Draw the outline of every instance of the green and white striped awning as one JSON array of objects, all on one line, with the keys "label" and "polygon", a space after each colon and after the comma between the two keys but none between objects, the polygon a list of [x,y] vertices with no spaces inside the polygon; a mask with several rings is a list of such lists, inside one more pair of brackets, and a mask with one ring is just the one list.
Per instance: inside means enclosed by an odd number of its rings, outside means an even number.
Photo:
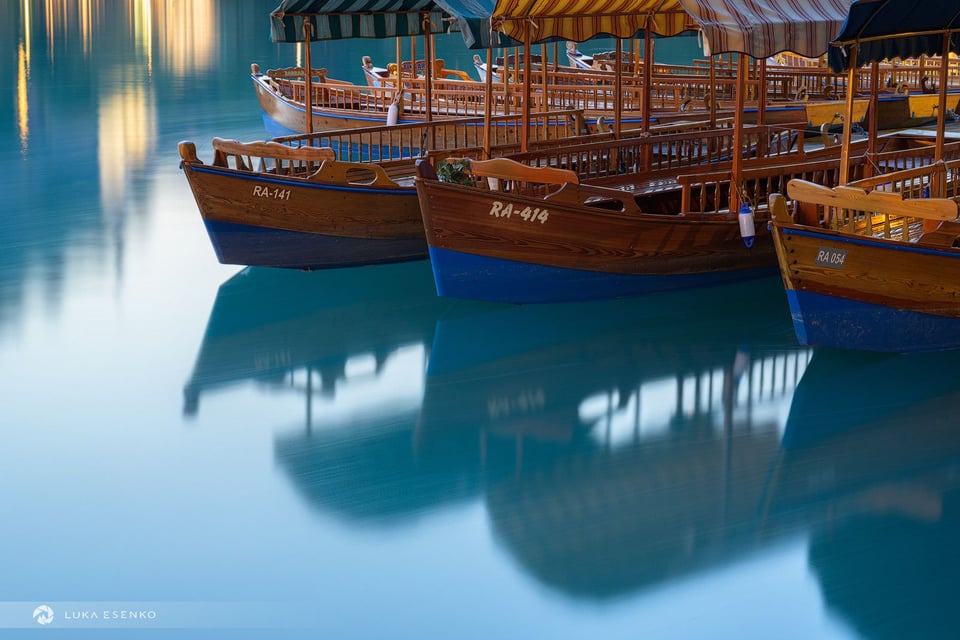
[{"label": "green and white striped awning", "polygon": [[304,23],[309,22],[312,27],[311,40],[332,40],[348,38],[385,38],[421,35],[425,33],[423,15],[429,13],[429,33],[444,33],[448,25],[444,20],[444,12],[431,0],[283,0],[279,6],[271,12],[271,36],[273,42],[302,42],[304,38]]}]

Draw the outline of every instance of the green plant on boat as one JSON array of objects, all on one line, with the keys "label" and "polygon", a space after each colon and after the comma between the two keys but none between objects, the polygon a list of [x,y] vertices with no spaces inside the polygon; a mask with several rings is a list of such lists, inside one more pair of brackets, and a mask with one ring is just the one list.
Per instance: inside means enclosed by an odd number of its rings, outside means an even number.
[{"label": "green plant on boat", "polygon": [[470,163],[469,159],[450,160],[440,160],[437,165],[437,174],[440,181],[450,183],[473,186],[475,183],[474,179],[470,173]]}]

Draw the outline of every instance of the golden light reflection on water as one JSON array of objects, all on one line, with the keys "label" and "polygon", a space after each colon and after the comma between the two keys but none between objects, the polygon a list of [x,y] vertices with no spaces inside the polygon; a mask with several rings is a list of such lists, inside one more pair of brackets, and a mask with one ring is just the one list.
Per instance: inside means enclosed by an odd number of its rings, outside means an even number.
[{"label": "golden light reflection on water", "polygon": [[27,148],[29,133],[29,116],[27,87],[28,83],[28,62],[26,49],[23,43],[20,43],[18,50],[17,101],[17,120],[21,150],[25,151]]},{"label": "golden light reflection on water", "polygon": [[[175,73],[181,73],[209,68],[214,65],[214,54],[217,49],[218,36],[217,25],[217,9],[213,0],[194,0],[187,2],[180,0],[155,0],[152,4],[152,11],[159,40],[158,45],[160,54],[166,68]],[[143,4],[150,8],[151,0],[143,0]]]},{"label": "golden light reflection on water", "polygon": [[79,17],[79,24],[84,57],[90,56],[90,46],[92,27],[92,15],[91,0],[80,0],[78,9]]},{"label": "golden light reflection on water", "polygon": [[29,105],[28,90],[30,63],[30,49],[31,15],[29,0],[21,0],[21,12],[23,23],[23,32],[18,47],[17,82],[16,88],[17,104],[17,122],[21,151],[25,152],[28,146],[29,130]]},{"label": "golden light reflection on water", "polygon": [[133,21],[132,30],[139,50],[145,57],[148,74],[152,74],[153,68],[153,26],[151,4],[150,0],[142,0],[133,7],[132,15]]},{"label": "golden light reflection on water", "polygon": [[119,81],[101,83],[97,121],[98,159],[102,202],[108,211],[123,204],[126,183],[130,173],[144,166],[155,135],[155,106],[149,80],[153,74],[155,56],[159,56],[167,70],[178,76],[214,66],[218,45],[218,14],[216,0],[19,0],[23,31],[19,38],[16,84],[17,121],[21,150],[25,152],[29,141],[31,70],[31,36],[35,21],[45,35],[46,65],[54,66],[58,56],[79,45],[85,58],[91,56],[97,45],[112,39],[128,46],[135,55],[118,61],[119,67],[109,72]]},{"label": "golden light reflection on water", "polygon": [[122,207],[129,173],[143,167],[155,137],[155,105],[151,94],[141,86],[131,83],[122,83],[126,91],[101,98],[98,116],[98,159],[101,200],[104,212],[114,212]]}]

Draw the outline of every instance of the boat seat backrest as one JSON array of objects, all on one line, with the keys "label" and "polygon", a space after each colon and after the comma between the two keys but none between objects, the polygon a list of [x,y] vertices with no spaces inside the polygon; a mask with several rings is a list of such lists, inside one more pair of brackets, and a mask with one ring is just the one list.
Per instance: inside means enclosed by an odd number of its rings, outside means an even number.
[{"label": "boat seat backrest", "polygon": [[274,173],[280,175],[300,175],[316,170],[323,161],[336,159],[336,153],[332,148],[307,146],[293,147],[274,141],[244,143],[233,140],[214,138],[212,144],[214,151],[214,165],[233,168],[242,171],[253,171]]},{"label": "boat seat backrest", "polygon": [[561,186],[568,183],[579,184],[579,177],[575,172],[565,169],[550,167],[532,167],[507,158],[495,158],[488,160],[475,160],[470,163],[470,171],[473,176],[481,179],[481,185],[485,184],[491,190],[538,194],[549,191],[551,186]]},{"label": "boat seat backrest", "polygon": [[328,160],[323,162],[317,171],[308,177],[312,180],[335,184],[352,185],[387,188],[399,188],[398,183],[391,178],[383,167],[373,163],[364,163],[344,162]]},{"label": "boat seat backrest", "polygon": [[787,184],[787,195],[794,200],[829,207],[854,211],[861,211],[894,216],[906,216],[934,220],[957,220],[960,210],[955,200],[948,198],[914,198],[906,199],[899,193],[876,190],[868,191],[858,187],[843,185],[831,188],[804,180],[794,179]]}]

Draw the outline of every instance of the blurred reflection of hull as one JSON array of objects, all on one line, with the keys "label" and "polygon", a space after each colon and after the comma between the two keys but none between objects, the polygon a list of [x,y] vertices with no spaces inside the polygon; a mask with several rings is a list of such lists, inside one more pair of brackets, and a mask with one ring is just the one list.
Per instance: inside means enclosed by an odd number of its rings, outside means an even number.
[{"label": "blurred reflection of hull", "polygon": [[[682,379],[712,372],[730,372],[729,384],[751,358],[760,359],[766,355],[805,352],[790,333],[789,316],[776,280],[768,279],[698,292],[570,305],[499,306],[480,313],[439,320],[429,365],[421,429],[446,428],[452,422],[508,432],[536,432],[539,438],[554,437],[567,440],[574,431],[591,427],[577,416],[581,402],[595,393],[615,395],[619,404],[625,403],[643,381],[654,379]],[[717,376],[704,384],[723,385]],[[714,314],[717,308],[729,309],[725,314]]]},{"label": "blurred reflection of hull", "polygon": [[373,354],[379,368],[388,355],[403,345],[418,344],[430,345],[440,310],[451,305],[436,296],[429,265],[421,262],[312,272],[246,268],[224,283],[218,291],[193,371],[184,391],[186,414],[196,413],[201,393],[220,387],[249,380],[271,383],[283,382],[291,372],[306,368],[320,375],[322,389],[329,391],[342,374],[346,361],[354,355]]},{"label": "blurred reflection of hull", "polygon": [[448,505],[460,503],[477,496],[481,491],[479,457],[472,441],[465,443],[455,442],[429,456],[418,456],[416,430],[417,412],[413,410],[354,421],[340,429],[331,429],[330,425],[308,432],[276,436],[274,449],[276,458],[300,493],[311,505],[357,524],[380,526],[403,524]]},{"label": "blurred reflection of hull", "polygon": [[660,442],[630,445],[609,451],[602,448],[571,453],[547,465],[529,468],[487,490],[488,509],[498,538],[538,580],[571,596],[598,599],[612,598],[737,558],[748,550],[761,546],[765,540],[757,538],[755,516],[769,460],[776,455],[777,431],[770,429],[727,439],[719,435],[676,437]]},{"label": "blurred reflection of hull", "polygon": [[791,510],[797,504],[824,501],[832,508],[847,495],[856,501],[879,485],[907,480],[913,475],[960,464],[960,418],[955,411],[960,398],[960,387],[954,379],[960,367],[960,353],[946,352],[899,355],[863,354],[823,350],[816,353],[796,390],[784,433],[781,469],[771,486],[770,509]]},{"label": "blurred reflection of hull", "polygon": [[519,306],[439,321],[427,377],[420,429],[424,448],[434,438],[455,429],[481,435],[488,512],[498,539],[539,581],[576,597],[607,599],[727,559],[737,551],[756,547],[756,514],[771,461],[779,449],[780,430],[768,406],[786,402],[810,355],[790,333],[790,319],[775,282],[762,281],[702,292],[574,306]]},{"label": "blurred reflection of hull", "polygon": [[955,479],[950,486],[914,486],[910,491],[923,501],[934,497],[939,510],[935,517],[912,517],[882,509],[847,519],[812,539],[809,551],[809,563],[821,586],[828,610],[839,614],[856,629],[860,638],[875,640],[900,640],[904,638],[922,638],[926,640],[950,640],[957,637],[960,621],[956,604],[956,579],[960,572],[960,557],[955,546],[960,532],[960,490]]},{"label": "blurred reflection of hull", "polygon": [[828,609],[844,618],[862,638],[898,640],[902,638],[956,638],[960,622],[955,605],[955,586],[960,567],[956,544],[960,531],[960,418],[956,412],[960,391],[955,380],[960,355],[953,352],[886,356],[817,351],[795,394],[786,429],[780,476],[771,485],[771,512],[786,512],[814,502],[819,519],[809,546],[809,565],[820,583]]},{"label": "blurred reflection of hull", "polygon": [[[555,443],[569,437],[564,445],[543,446],[544,426],[558,415],[544,412],[538,430],[529,429],[530,415],[512,422],[502,414],[482,413],[497,402],[484,403],[480,389],[494,389],[551,372],[557,380],[543,389],[558,389],[574,407],[578,383],[558,384],[561,376],[588,378],[601,387],[606,364],[633,361],[635,378],[697,370],[697,358],[682,356],[682,322],[672,325],[676,333],[643,331],[651,326],[638,321],[633,338],[624,333],[602,348],[606,336],[581,340],[578,367],[571,357],[547,357],[564,351],[545,347],[539,360],[515,357],[500,369],[490,361],[441,377],[448,386],[455,380],[477,388],[478,407],[464,413],[484,428],[489,440],[509,432],[517,443],[512,466],[497,476],[487,475],[487,505],[497,538],[533,576],[545,584],[576,598],[609,599],[743,558],[748,553],[804,531],[817,532],[865,509],[895,510],[922,518],[934,517],[941,507],[905,480],[932,469],[936,484],[945,482],[952,468],[953,485],[960,479],[960,430],[950,412],[958,398],[943,395],[949,385],[939,381],[957,368],[948,354],[925,360],[853,363],[864,368],[862,378],[843,375],[818,380],[816,370],[804,373],[805,386],[832,390],[818,409],[837,419],[824,421],[819,436],[800,446],[795,433],[781,441],[777,422],[757,419],[764,404],[776,394],[760,385],[744,395],[744,386],[757,379],[778,380],[791,368],[803,373],[805,362],[791,366],[781,354],[773,371],[758,377],[754,358],[738,378],[732,356],[727,367],[705,347],[698,367],[720,371],[714,385],[733,390],[699,416],[679,399],[667,427],[651,437],[643,434],[650,425],[640,424],[630,440],[613,441],[604,435],[611,421],[604,417],[573,429],[547,431]],[[916,375],[897,400],[871,397],[867,392],[874,385]],[[645,339],[656,343],[663,353],[673,350],[675,358],[636,357]],[[726,342],[728,355],[751,344],[734,332]],[[743,318],[744,333],[774,346]],[[838,394],[857,398],[860,409],[835,399]],[[424,413],[435,383],[428,375]],[[629,413],[636,408],[611,405],[611,413]],[[862,410],[873,401],[885,406],[876,413]],[[443,332],[438,330],[433,353],[441,351]],[[808,353],[794,346],[781,345],[782,352]],[[795,405],[790,418],[794,429],[801,408]],[[866,416],[857,425],[845,420],[851,416]]]}]

